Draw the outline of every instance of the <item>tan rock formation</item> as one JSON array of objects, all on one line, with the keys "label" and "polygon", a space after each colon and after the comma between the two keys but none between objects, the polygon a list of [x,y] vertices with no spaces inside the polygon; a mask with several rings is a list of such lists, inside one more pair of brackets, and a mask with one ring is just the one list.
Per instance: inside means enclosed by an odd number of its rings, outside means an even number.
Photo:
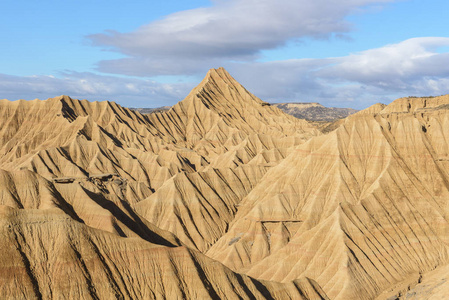
[{"label": "tan rock formation", "polygon": [[378,104],[333,124],[325,135],[310,123],[295,118],[260,100],[235,81],[223,68],[211,71],[185,99],[166,111],[144,115],[110,102],[90,102],[63,96],[41,101],[0,101],[0,265],[0,299],[34,298],[139,299],[183,298],[246,299],[383,299],[405,295],[412,297],[443,296],[448,290],[440,283],[449,264],[449,172],[449,136],[449,97],[401,98],[387,106]]},{"label": "tan rock formation", "polygon": [[[2,258],[0,262],[1,298],[92,298],[96,299],[117,298],[140,299],[157,298],[307,298],[326,297],[324,293],[312,279],[300,278],[287,284],[254,280],[247,276],[234,273],[221,264],[192,249],[206,250],[225,233],[237,210],[239,203],[259,181],[269,168],[284,158],[289,149],[320,133],[306,122],[294,119],[277,109],[263,106],[263,102],[248,92],[222,69],[210,71],[201,84],[184,100],[167,112],[144,116],[110,102],[90,102],[63,96],[42,101],[0,101],[0,218]],[[256,158],[260,163],[246,164]]]},{"label": "tan rock formation", "polygon": [[150,243],[138,238],[122,238],[106,232],[94,229],[74,220],[59,210],[55,209],[38,210],[26,209],[20,210],[0,205],[0,250],[2,254],[0,261],[1,280],[0,293],[3,299],[46,299],[57,298],[80,299],[203,299],[213,298],[217,299],[260,298],[305,299],[326,297],[313,281],[305,279],[286,284],[258,281],[244,275],[234,273],[221,264],[185,247],[167,247]]},{"label": "tan rock formation", "polygon": [[[428,272],[437,266],[447,264],[448,255],[447,248],[449,229],[447,220],[448,178],[446,163],[448,145],[444,128],[449,111],[440,107],[447,97],[437,97],[431,105],[436,109],[418,110],[424,104],[415,104],[416,112],[395,111],[389,106],[371,113],[372,109],[350,116],[343,125],[330,134],[312,139],[300,146],[277,166],[268,171],[259,184],[242,201],[238,212],[229,230],[206,254],[221,261],[233,269],[261,279],[287,281],[302,276],[314,278],[331,299],[372,299],[380,292],[418,272]],[[393,101],[393,107],[399,104]]]}]

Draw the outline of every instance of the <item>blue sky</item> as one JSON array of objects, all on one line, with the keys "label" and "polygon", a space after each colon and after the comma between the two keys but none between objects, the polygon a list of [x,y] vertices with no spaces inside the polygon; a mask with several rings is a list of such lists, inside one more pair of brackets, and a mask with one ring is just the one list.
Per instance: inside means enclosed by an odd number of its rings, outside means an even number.
[{"label": "blue sky", "polygon": [[377,102],[388,103],[399,97],[449,94],[449,2],[441,0],[420,1],[416,0],[273,0],[119,1],[46,1],[5,0],[0,3],[2,18],[0,26],[0,97],[12,100],[21,99],[48,98],[63,94],[90,100],[112,100],[125,106],[152,107],[173,104],[182,99],[201,79],[210,68],[224,67],[240,82],[258,97],[271,102],[316,101],[329,106],[364,108]]}]

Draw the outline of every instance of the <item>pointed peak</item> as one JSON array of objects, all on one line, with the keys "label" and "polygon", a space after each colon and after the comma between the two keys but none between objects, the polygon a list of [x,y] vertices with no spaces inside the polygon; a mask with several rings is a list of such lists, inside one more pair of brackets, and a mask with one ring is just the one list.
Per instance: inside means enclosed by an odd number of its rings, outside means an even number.
[{"label": "pointed peak", "polygon": [[183,103],[190,103],[191,100],[196,99],[200,101],[208,108],[213,108],[221,110],[226,110],[227,114],[230,107],[255,106],[258,111],[259,106],[269,106],[269,104],[261,100],[251,93],[241,84],[228,73],[222,66],[216,69],[210,69],[204,78],[189,94],[184,100],[179,102],[182,106]]},{"label": "pointed peak", "polygon": [[223,82],[229,85],[234,86],[241,86],[241,84],[236,81],[229,73],[229,72],[222,67],[218,67],[220,68],[214,69],[214,68],[209,70],[204,78],[198,87],[200,87],[204,85],[209,82]]},{"label": "pointed peak", "polygon": [[61,101],[68,101],[73,99],[70,96],[66,95],[61,95],[53,98],[49,98],[49,99]]},{"label": "pointed peak", "polygon": [[[262,101],[247,90],[235,79],[222,67],[215,69],[210,69],[200,84],[195,87],[185,99],[189,99],[197,97],[201,98],[203,103],[207,103],[208,108],[217,106],[216,102],[233,102],[234,104],[239,106],[244,103],[254,105],[261,105]],[[238,97],[231,95],[234,93],[238,94]]]},{"label": "pointed peak", "polygon": [[63,106],[74,101],[70,96],[66,95],[61,95],[56,97],[50,98],[49,98],[43,101],[50,103],[48,104],[50,105],[56,105],[59,103],[61,103]]},{"label": "pointed peak", "polygon": [[222,67],[220,67],[216,69],[214,68],[208,70],[206,77],[211,76],[226,76],[230,76],[229,72],[225,69]]}]

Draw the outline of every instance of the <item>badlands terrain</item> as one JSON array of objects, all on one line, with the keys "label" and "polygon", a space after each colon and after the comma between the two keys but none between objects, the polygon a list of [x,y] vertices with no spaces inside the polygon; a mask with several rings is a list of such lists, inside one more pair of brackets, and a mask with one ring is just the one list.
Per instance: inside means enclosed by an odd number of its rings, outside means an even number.
[{"label": "badlands terrain", "polygon": [[449,96],[398,99],[387,105],[377,104],[324,128],[294,117],[252,95],[221,68],[210,70],[204,79],[186,98],[167,110],[145,115],[110,102],[91,102],[62,96],[45,100],[0,101],[0,299],[446,299],[449,295]]}]

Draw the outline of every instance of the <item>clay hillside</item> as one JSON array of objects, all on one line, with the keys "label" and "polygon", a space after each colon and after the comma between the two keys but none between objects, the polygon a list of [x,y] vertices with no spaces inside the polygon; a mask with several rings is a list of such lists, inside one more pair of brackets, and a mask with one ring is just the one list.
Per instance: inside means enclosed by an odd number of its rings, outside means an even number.
[{"label": "clay hillside", "polygon": [[306,121],[294,117],[252,95],[221,68],[210,70],[202,82],[183,100],[168,110],[145,115],[110,102],[90,102],[62,96],[45,100],[17,101],[0,100],[0,299],[377,299],[443,299],[448,296],[449,238],[449,96],[430,98],[401,98],[387,106],[379,104],[349,116],[327,135]]}]

